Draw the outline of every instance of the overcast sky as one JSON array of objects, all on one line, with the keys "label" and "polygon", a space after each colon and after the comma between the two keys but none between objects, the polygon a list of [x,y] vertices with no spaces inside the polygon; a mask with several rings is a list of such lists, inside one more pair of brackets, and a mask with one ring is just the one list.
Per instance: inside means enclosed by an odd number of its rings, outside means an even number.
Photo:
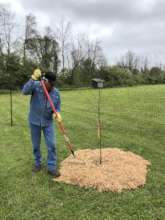
[{"label": "overcast sky", "polygon": [[102,47],[109,63],[113,63],[121,57],[126,51],[130,50],[141,56],[148,56],[152,62],[153,65],[165,64],[165,11],[164,13],[165,5],[165,0],[90,0],[86,1],[82,0],[0,0],[0,3],[6,3],[20,18],[29,13],[34,13],[37,17],[40,26],[49,25],[54,28],[56,23],[63,17],[69,20],[72,24],[74,32],[79,32],[87,33],[91,39],[100,39],[102,43]]}]

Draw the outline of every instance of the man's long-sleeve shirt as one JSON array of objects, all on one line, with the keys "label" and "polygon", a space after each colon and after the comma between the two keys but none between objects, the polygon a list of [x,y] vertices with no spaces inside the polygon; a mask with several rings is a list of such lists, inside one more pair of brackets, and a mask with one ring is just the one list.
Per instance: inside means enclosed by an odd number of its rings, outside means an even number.
[{"label": "man's long-sleeve shirt", "polygon": [[[30,106],[29,118],[29,122],[35,125],[41,126],[43,127],[48,126],[51,122],[52,124],[52,116],[53,112],[49,103],[45,95],[40,81],[35,81],[31,79],[24,85],[24,86],[22,90],[23,94],[26,95],[31,95]],[[57,112],[60,112],[60,104],[61,104],[59,91],[55,88],[53,88],[49,94],[55,106]]]}]

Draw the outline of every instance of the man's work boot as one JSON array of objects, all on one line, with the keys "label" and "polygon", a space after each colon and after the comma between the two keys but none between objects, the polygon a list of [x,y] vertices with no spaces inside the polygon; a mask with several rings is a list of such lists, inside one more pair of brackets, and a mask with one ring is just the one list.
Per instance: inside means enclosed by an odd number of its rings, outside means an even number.
[{"label": "man's work boot", "polygon": [[33,169],[31,170],[35,173],[36,173],[40,171],[41,169],[41,165],[34,165]]},{"label": "man's work boot", "polygon": [[61,175],[59,171],[57,170],[51,170],[53,171],[48,170],[48,174],[55,178],[59,177]]}]

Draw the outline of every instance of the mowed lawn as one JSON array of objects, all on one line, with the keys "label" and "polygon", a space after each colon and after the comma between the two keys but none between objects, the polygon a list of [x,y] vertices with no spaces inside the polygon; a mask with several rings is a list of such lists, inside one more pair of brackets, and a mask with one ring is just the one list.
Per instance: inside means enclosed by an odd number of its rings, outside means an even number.
[{"label": "mowed lawn", "polygon": [[[151,162],[146,185],[142,188],[135,190],[118,193],[106,192],[100,193],[93,189],[85,189],[61,183],[56,183],[46,174],[46,148],[43,139],[41,147],[43,155],[43,164],[45,167],[41,172],[35,175],[31,171],[33,164],[33,158],[27,118],[29,102],[29,97],[16,93],[13,97],[13,110],[14,126],[10,128],[10,120],[9,95],[0,95],[0,184],[0,220],[95,220],[99,219],[110,220],[164,220],[165,218],[165,110],[165,85],[159,85],[157,86],[144,86],[129,88],[125,88],[105,89],[101,91],[101,115],[103,123],[103,147],[117,147],[122,149],[131,151],[140,155]],[[90,89],[89,90],[61,91],[62,107],[62,113],[65,126],[74,145],[75,150],[90,148],[98,148],[98,141],[96,133],[98,90]],[[57,132],[57,140],[58,164],[68,156],[68,151],[64,143],[63,138],[59,132]]]}]

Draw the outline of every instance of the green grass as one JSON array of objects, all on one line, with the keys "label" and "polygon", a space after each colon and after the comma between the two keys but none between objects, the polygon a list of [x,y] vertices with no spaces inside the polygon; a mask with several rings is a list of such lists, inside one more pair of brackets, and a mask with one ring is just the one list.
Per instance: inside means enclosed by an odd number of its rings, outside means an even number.
[{"label": "green grass", "polygon": [[[116,147],[134,152],[149,160],[152,164],[149,171],[145,187],[130,191],[125,191],[121,193],[111,193],[113,192],[100,193],[92,189],[85,189],[61,183],[56,183],[47,175],[45,170],[33,176],[31,170],[33,163],[33,159],[27,118],[29,98],[19,94],[14,94],[14,126],[10,128],[9,101],[9,95],[6,94],[0,95],[0,123],[1,127],[0,132],[0,219],[5,220],[76,220],[95,220],[99,219],[112,220],[135,220],[161,220],[165,219],[165,115],[165,88],[162,84],[158,86],[145,86],[129,88],[105,89],[101,91],[101,106],[103,126],[103,147]],[[98,90],[90,90],[67,91],[61,92],[62,102],[62,112],[65,126],[74,145],[75,150],[89,148],[98,148],[98,141],[96,136],[97,106]],[[59,163],[68,156],[68,152],[64,144],[63,138],[57,131],[58,159]],[[43,164],[46,164],[46,148],[42,140]]]}]

